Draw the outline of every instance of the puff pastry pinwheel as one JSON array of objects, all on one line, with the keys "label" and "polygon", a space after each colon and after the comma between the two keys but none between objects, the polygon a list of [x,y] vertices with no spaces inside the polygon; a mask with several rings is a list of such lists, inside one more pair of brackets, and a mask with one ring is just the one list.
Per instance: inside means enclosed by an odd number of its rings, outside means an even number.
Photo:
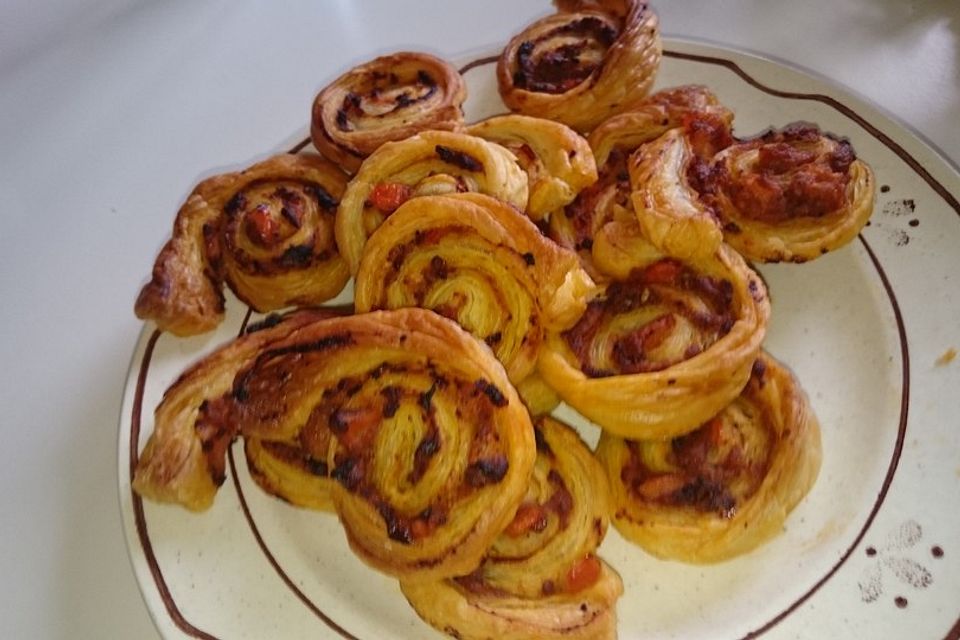
[{"label": "puff pastry pinwheel", "polygon": [[646,96],[657,72],[662,52],[658,18],[648,4],[639,0],[556,0],[559,12],[536,21],[509,42],[499,58],[497,69],[498,87],[504,103],[513,111],[563,122],[580,131],[588,131],[613,114],[627,110]]},{"label": "puff pastry pinwheel", "polygon": [[529,177],[529,198],[525,213],[536,222],[547,217],[550,213],[567,205],[586,187],[597,180],[596,165],[588,142],[576,132],[559,122],[515,114],[492,117],[466,128],[468,133],[502,145],[513,153]]},{"label": "puff pastry pinwheel", "polygon": [[480,192],[509,203],[521,210],[525,209],[528,198],[528,178],[511,152],[499,145],[468,134],[439,131],[427,131],[403,140],[384,144],[366,159],[355,177],[350,181],[337,212],[335,229],[337,244],[354,275],[359,267],[362,251],[369,235],[404,202],[412,197],[467,192]]},{"label": "puff pastry pinwheel", "polygon": [[151,280],[142,288],[134,308],[139,318],[154,320],[160,329],[179,335],[192,335],[211,330],[222,321],[224,311],[223,282],[243,301],[261,313],[286,307],[316,305],[337,296],[351,276],[337,249],[333,231],[337,203],[346,185],[346,176],[323,158],[309,154],[281,154],[254,165],[243,171],[215,176],[199,183],[176,216],[172,238],[164,245],[155,262]]},{"label": "puff pastry pinwheel", "polygon": [[681,262],[650,249],[623,257],[636,260],[635,267],[607,285],[604,294],[592,301],[576,325],[564,332],[550,334],[538,364],[538,371],[564,401],[604,429],[626,438],[645,439],[674,437],[696,428],[733,400],[745,385],[765,334],[770,305],[762,281],[733,250],[723,244],[713,258]]},{"label": "puff pastry pinwheel", "polygon": [[529,416],[502,367],[486,346],[453,322],[430,311],[412,308],[333,318],[308,325],[285,340],[269,344],[249,366],[240,371],[229,394],[229,418],[244,437],[264,441],[297,442],[314,457],[325,462],[334,483],[330,494],[352,549],[372,567],[407,580],[439,579],[474,571],[493,539],[508,525],[527,488],[535,458],[535,438]]},{"label": "puff pastry pinwheel", "polygon": [[[591,132],[588,138],[598,167],[599,180],[581,192],[574,202],[549,219],[549,236],[562,245],[577,251],[591,275],[599,281],[606,275],[595,263],[593,245],[600,233],[611,234],[614,230],[602,230],[613,220],[634,216],[629,160],[642,145],[653,142],[671,130],[682,129],[685,139],[694,152],[688,160],[685,179],[695,179],[695,186],[702,184],[700,178],[713,155],[733,142],[731,128],[734,114],[721,104],[710,90],[700,85],[684,85],[653,93],[628,112],[611,117]],[[626,228],[617,228],[616,233],[623,233]]]},{"label": "puff pastry pinwheel", "polygon": [[734,145],[717,155],[708,183],[715,196],[715,207],[723,223],[725,240],[748,259],[766,262],[805,262],[847,244],[859,233],[873,211],[875,180],[871,167],[857,158],[850,143],[821,132],[815,124],[795,123],[778,131],[772,130],[755,138]]},{"label": "puff pastry pinwheel", "polygon": [[596,453],[606,468],[614,501],[614,524],[623,535],[657,557],[693,563],[717,562],[748,552],[780,532],[789,513],[809,491],[819,473],[821,450],[819,424],[801,387],[789,370],[770,356],[762,352],[742,393],[727,407],[693,432],[669,441],[628,441],[604,432]]},{"label": "puff pastry pinwheel", "polygon": [[[226,449],[237,435],[236,427],[223,421],[226,409],[222,396],[230,391],[236,374],[270,344],[288,336],[307,325],[335,315],[335,310],[314,309],[293,312],[263,325],[252,325],[246,333],[203,358],[183,373],[166,391],[155,412],[153,431],[138,459],[132,486],[138,494],[153,501],[178,504],[194,511],[201,511],[210,507],[218,489],[225,479]],[[321,502],[325,499],[321,496],[315,499]]]},{"label": "puff pastry pinwheel", "polygon": [[575,255],[546,239],[532,222],[509,205],[483,194],[417,197],[404,204],[382,224],[367,242],[355,281],[355,306],[358,312],[407,307],[429,308],[454,320],[493,349],[513,383],[519,383],[533,371],[547,330],[561,330],[571,326],[586,308],[588,298],[594,291],[594,284],[580,266]]},{"label": "puff pastry pinwheel", "polygon": [[363,160],[385,142],[403,139],[424,130],[457,130],[463,125],[462,105],[467,95],[465,82],[457,70],[445,61],[429,54],[416,52],[401,52],[382,56],[351,69],[323,89],[312,104],[311,139],[319,152],[351,173],[355,173]]},{"label": "puff pastry pinwheel", "polygon": [[615,603],[624,590],[619,575],[595,554],[608,525],[610,503],[603,469],[573,429],[546,416],[536,422],[537,460],[526,494],[512,521],[494,542],[480,566],[468,575],[436,582],[420,581],[415,583],[401,581],[402,591],[421,617],[440,630],[463,640],[493,638],[516,640],[531,638],[616,638]]}]

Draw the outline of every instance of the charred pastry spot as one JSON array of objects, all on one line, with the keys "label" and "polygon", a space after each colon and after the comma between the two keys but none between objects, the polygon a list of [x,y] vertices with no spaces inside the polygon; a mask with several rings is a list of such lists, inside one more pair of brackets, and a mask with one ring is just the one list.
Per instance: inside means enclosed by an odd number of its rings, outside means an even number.
[{"label": "charred pastry spot", "polygon": [[535,257],[532,252],[527,252],[521,255],[525,263],[529,266],[535,265]]},{"label": "charred pastry spot", "polygon": [[271,328],[279,324],[284,317],[278,313],[271,313],[259,321],[249,324],[246,328],[244,333],[247,335],[266,329]]},{"label": "charred pastry spot", "polygon": [[731,518],[736,512],[736,500],[721,483],[708,480],[699,475],[695,480],[686,484],[680,489],[671,495],[671,500],[678,504],[692,506],[703,511],[714,511],[724,518]]},{"label": "charred pastry spot", "polygon": [[493,348],[501,342],[502,338],[502,332],[498,331],[492,334],[491,334],[484,338],[484,342],[489,346]]},{"label": "charred pastry spot", "polygon": [[397,95],[394,100],[396,106],[400,108],[408,106],[415,101],[405,92],[404,92]]},{"label": "charred pastry spot", "polygon": [[[408,477],[411,483],[417,483],[423,476],[430,461],[433,457],[440,449],[439,432],[434,428],[420,441],[414,454],[414,467]],[[425,512],[426,515],[421,514],[425,519],[429,520],[432,513],[429,508]]]},{"label": "charred pastry spot", "polygon": [[348,333],[333,334],[313,341],[268,350],[256,359],[258,363],[277,357],[289,354],[302,354],[332,349],[350,345],[354,343],[353,337]]},{"label": "charred pastry spot", "polygon": [[346,111],[342,109],[338,109],[336,113],[336,124],[339,130],[344,131],[348,131],[351,129],[350,125]]},{"label": "charred pastry spot", "polygon": [[378,511],[386,524],[388,536],[394,540],[406,544],[412,544],[413,538],[409,525],[400,518],[389,505],[383,502],[379,502],[376,506]]},{"label": "charred pastry spot", "polygon": [[419,70],[417,73],[417,81],[421,84],[430,87],[436,86],[436,82],[431,75],[427,72],[423,70]]},{"label": "charred pastry spot", "polygon": [[535,435],[536,450],[540,453],[548,455],[552,457],[553,453],[551,448],[547,442],[540,428],[535,427],[534,433]]},{"label": "charred pastry spot", "polygon": [[310,264],[313,254],[313,247],[309,245],[294,245],[285,250],[279,259],[279,264],[284,267],[303,267]]},{"label": "charred pastry spot", "polygon": [[499,483],[505,476],[509,468],[509,464],[505,456],[500,453],[492,457],[480,459],[469,465],[465,473],[465,478],[468,485],[473,488],[480,488],[490,484]]},{"label": "charred pastry spot", "polygon": [[346,458],[338,464],[330,476],[342,485],[348,490],[353,491],[359,486],[362,480],[362,467],[355,458]]},{"label": "charred pastry spot", "polygon": [[350,112],[355,112],[360,111],[362,102],[361,96],[353,92],[348,92],[344,99],[343,106],[345,111]]},{"label": "charred pastry spot", "polygon": [[305,461],[305,465],[308,471],[313,475],[323,477],[327,477],[329,474],[328,466],[325,462],[309,457]]},{"label": "charred pastry spot", "polygon": [[383,388],[380,394],[384,397],[383,418],[390,418],[394,416],[399,408],[402,392],[400,388],[392,385]]},{"label": "charred pastry spot", "polygon": [[240,211],[246,207],[247,203],[247,199],[243,192],[238,192],[225,204],[224,212],[229,216],[235,216]]},{"label": "charred pastry spot", "polygon": [[764,377],[766,370],[766,366],[762,360],[756,359],[753,364],[751,371],[751,376],[757,380],[758,384],[762,387],[764,383]]},{"label": "charred pastry spot", "polygon": [[420,406],[425,410],[423,411],[429,411],[432,401],[433,396],[436,392],[438,384],[435,381],[426,392],[421,393],[419,401]]},{"label": "charred pastry spot", "polygon": [[499,388],[488,381],[484,379],[478,379],[474,385],[474,394],[482,393],[497,407],[502,407],[507,406],[508,401]]},{"label": "charred pastry spot", "polygon": [[429,276],[431,281],[446,280],[449,276],[449,269],[445,260],[440,255],[434,255],[430,261],[430,267]]},{"label": "charred pastry spot", "polygon": [[305,190],[314,197],[321,208],[329,213],[335,212],[339,203],[335,198],[320,185],[313,184],[305,186]]},{"label": "charred pastry spot", "polygon": [[482,172],[484,168],[481,162],[469,154],[441,145],[435,145],[435,152],[442,161],[468,171]]},{"label": "charred pastry spot", "polygon": [[543,582],[541,589],[543,595],[548,596],[552,595],[556,592],[556,588],[555,584],[553,580],[548,579]]}]

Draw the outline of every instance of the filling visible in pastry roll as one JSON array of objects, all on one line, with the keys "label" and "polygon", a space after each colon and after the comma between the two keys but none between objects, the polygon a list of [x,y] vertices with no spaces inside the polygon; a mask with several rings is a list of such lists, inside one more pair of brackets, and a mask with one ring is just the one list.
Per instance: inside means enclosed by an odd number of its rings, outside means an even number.
[{"label": "filling visible in pastry roll", "polygon": [[815,124],[796,123],[779,130],[772,130],[758,137],[735,144],[718,155],[703,182],[702,192],[710,194],[723,224],[725,240],[748,259],[766,262],[805,262],[847,244],[859,233],[873,211],[875,180],[871,168],[857,157],[850,143],[821,132]]},{"label": "filling visible in pastry roll", "polygon": [[687,179],[696,179],[717,151],[732,143],[732,112],[720,104],[715,95],[701,85],[683,85],[652,94],[628,112],[611,117],[598,126],[588,137],[598,167],[599,180],[581,192],[574,202],[549,219],[549,236],[562,245],[576,250],[591,276],[600,281],[612,276],[596,263],[593,246],[601,234],[616,243],[631,241],[621,235],[627,230],[621,225],[607,230],[607,225],[616,220],[626,221],[635,217],[630,172],[630,157],[644,144],[653,142],[671,130],[681,129],[694,155],[684,164],[689,165]]},{"label": "filling visible in pastry roll", "polygon": [[533,474],[524,498],[508,526],[493,543],[479,567],[466,576],[435,582],[401,582],[402,591],[421,617],[440,630],[462,639],[500,638],[509,639],[544,638],[616,638],[615,604],[624,589],[616,572],[595,554],[608,525],[610,504],[603,469],[573,429],[547,416],[535,422],[537,454]]},{"label": "filling visible in pastry roll", "polygon": [[471,135],[438,131],[428,131],[397,142],[386,143],[365,160],[360,170],[349,184],[338,209],[335,228],[337,244],[354,274],[359,267],[362,252],[367,239],[380,224],[407,200],[419,196],[471,192],[479,192],[504,201],[523,211],[528,201],[528,178],[507,148]]},{"label": "filling visible in pastry roll", "polygon": [[412,307],[428,308],[452,319],[489,346],[504,365],[511,380],[517,384],[533,371],[546,331],[567,329],[583,311],[595,287],[580,265],[575,255],[546,239],[532,222],[508,204],[478,193],[445,196],[428,196],[408,201],[386,220],[368,240],[355,282],[355,304],[358,311]]},{"label": "filling visible in pastry roll", "polygon": [[[603,295],[591,302],[577,324],[565,332],[551,334],[537,366],[540,373],[566,402],[607,431],[629,438],[669,438],[692,430],[732,400],[743,389],[765,333],[770,306],[761,280],[734,251],[723,245],[712,259],[686,262],[664,257],[646,245],[644,259],[621,278],[608,284]],[[635,253],[625,259],[635,258],[644,254]]]},{"label": "filling visible in pastry roll", "polygon": [[763,352],[753,366],[751,378],[741,394],[726,408],[692,432],[670,440],[628,441],[604,432],[596,453],[606,468],[614,498],[614,523],[623,535],[657,557],[695,563],[717,562],[748,552],[780,532],[789,513],[811,488],[819,471],[821,452],[819,426],[803,391],[790,371]]},{"label": "filling visible in pastry roll", "polygon": [[239,298],[259,312],[270,311],[290,306],[316,305],[335,297],[344,287],[351,273],[339,254],[333,233],[337,205],[346,185],[346,175],[321,157],[309,154],[281,154],[254,165],[244,171],[216,176],[198,184],[176,216],[172,237],[161,250],[154,265],[151,279],[142,289],[134,306],[138,317],[155,321],[160,329],[179,335],[191,335],[211,330],[223,320],[222,286],[224,281]]},{"label": "filling visible in pastry roll", "polygon": [[468,127],[467,132],[506,147],[513,153],[529,178],[529,199],[525,213],[534,221],[542,220],[552,212],[569,204],[579,192],[596,181],[597,173],[592,151],[587,141],[569,127],[554,121],[513,114],[493,117]]},{"label": "filling visible in pastry roll", "polygon": [[437,579],[472,572],[497,534],[509,523],[527,488],[535,457],[535,440],[530,418],[501,365],[485,346],[452,322],[432,312],[419,309],[402,309],[335,318],[307,325],[283,341],[271,343],[237,376],[230,392],[221,397],[223,424],[234,425],[242,436],[264,442],[296,443],[312,459],[324,463],[332,480],[331,497],[353,550],[366,562],[383,572],[410,580]]},{"label": "filling visible in pastry roll", "polygon": [[509,42],[500,57],[497,69],[498,86],[503,101],[513,111],[563,122],[580,131],[588,131],[613,114],[625,111],[644,98],[653,82],[662,56],[658,17],[647,4],[638,0],[562,0],[557,2],[559,12],[533,23]]},{"label": "filling visible in pastry roll", "polygon": [[312,112],[311,137],[315,147],[326,157],[351,173],[355,173],[363,160],[385,142],[403,139],[425,130],[456,130],[463,125],[462,104],[466,98],[466,85],[457,70],[445,61],[425,53],[400,52],[390,55],[382,56],[351,69],[322,90],[315,99]]},{"label": "filling visible in pastry roll", "polygon": [[315,309],[291,313],[260,326],[251,326],[246,333],[203,358],[188,369],[168,388],[155,412],[152,432],[138,460],[132,487],[140,495],[153,501],[179,504],[195,512],[210,508],[218,488],[226,478],[226,450],[238,433],[236,425],[223,423],[224,405],[219,399],[231,389],[235,375],[270,344],[288,336],[305,326],[337,314],[335,310]]}]

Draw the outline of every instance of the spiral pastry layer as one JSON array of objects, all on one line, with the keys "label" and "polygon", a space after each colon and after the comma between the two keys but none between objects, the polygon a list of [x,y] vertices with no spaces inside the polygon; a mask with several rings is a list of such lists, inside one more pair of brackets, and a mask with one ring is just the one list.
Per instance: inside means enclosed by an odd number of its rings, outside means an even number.
[{"label": "spiral pastry layer", "polygon": [[262,490],[284,501],[299,507],[325,511],[334,511],[331,494],[333,484],[326,456],[316,457],[298,441],[286,442],[250,437],[244,439],[244,450],[250,475]]},{"label": "spiral pastry layer", "polygon": [[746,383],[766,330],[770,306],[762,281],[734,251],[723,245],[712,259],[681,262],[649,250],[623,258],[636,261],[626,279],[610,282],[603,295],[591,302],[574,328],[550,334],[538,364],[538,371],[566,402],[604,429],[621,436],[638,439],[674,437],[696,428],[735,398]]},{"label": "spiral pastry layer", "polygon": [[600,234],[622,233],[628,229],[621,225],[614,229],[604,229],[610,222],[635,217],[632,196],[629,159],[642,145],[653,142],[672,129],[683,129],[686,139],[695,151],[689,170],[700,175],[705,158],[708,162],[713,154],[733,142],[731,128],[733,113],[721,104],[712,92],[700,85],[684,85],[653,93],[628,112],[611,117],[594,129],[588,137],[598,168],[598,181],[581,192],[574,202],[549,219],[549,236],[563,246],[576,250],[591,276],[599,281],[613,275],[597,265],[593,247]]},{"label": "spiral pastry layer", "polygon": [[265,325],[251,326],[248,332],[201,359],[187,370],[168,388],[155,412],[153,431],[139,457],[132,486],[139,495],[154,501],[178,504],[195,511],[208,509],[225,478],[225,456],[227,448],[237,434],[236,425],[222,424],[225,410],[221,397],[231,389],[235,375],[271,343],[286,337],[308,324],[336,315],[334,311],[317,309],[293,312],[279,319],[273,318]]},{"label": "spiral pastry layer", "polygon": [[546,239],[532,222],[509,205],[483,194],[416,197],[403,205],[368,239],[355,283],[355,307],[360,312],[407,307],[428,308],[454,320],[493,349],[515,384],[532,373],[547,329],[559,330],[571,326],[583,311],[594,284],[580,267],[576,256]]},{"label": "spiral pastry layer", "polygon": [[777,131],[770,131],[756,138],[731,146],[716,157],[704,190],[714,194],[715,207],[723,224],[725,240],[748,259],[766,262],[805,262],[847,244],[858,234],[872,213],[875,193],[875,180],[871,168],[858,158],[849,142],[822,133],[815,124],[795,123]]},{"label": "spiral pastry layer", "polygon": [[309,325],[286,340],[268,345],[252,364],[238,374],[228,398],[231,405],[228,417],[245,437],[265,441],[296,442],[315,459],[325,462],[334,481],[330,496],[354,551],[374,568],[410,580],[434,580],[474,571],[495,536],[508,525],[527,488],[535,457],[535,441],[530,419],[501,365],[484,345],[445,318],[423,309],[402,309],[335,318]]},{"label": "spiral pastry layer", "polygon": [[661,46],[658,17],[647,4],[638,0],[568,0],[556,2],[560,12],[534,22],[509,42],[498,61],[497,71],[498,87],[504,103],[513,111],[562,122],[580,131],[588,131],[613,114],[627,110],[646,96],[652,84],[661,59]]},{"label": "spiral pastry layer", "polygon": [[596,453],[606,469],[613,494],[615,527],[626,537],[657,557],[695,563],[719,562],[750,551],[780,532],[787,516],[811,488],[820,470],[821,450],[819,426],[804,392],[790,370],[763,352],[755,363],[749,383],[731,404],[692,433],[668,441],[628,441],[604,432]]},{"label": "spiral pastry layer", "polygon": [[597,171],[592,152],[587,141],[573,130],[559,122],[515,114],[489,118],[467,128],[468,133],[502,145],[512,152],[528,176],[529,198],[525,213],[535,221],[543,220],[552,212],[571,203],[578,193],[597,180]]},{"label": "spiral pastry layer", "polygon": [[335,232],[337,243],[354,275],[359,267],[364,245],[375,229],[404,202],[412,197],[468,192],[480,192],[506,202],[523,211],[526,207],[528,196],[527,176],[518,164],[516,158],[504,147],[471,135],[430,130],[398,142],[385,143],[365,161],[356,176],[350,181],[337,212]]},{"label": "spiral pastry layer", "polygon": [[537,453],[533,474],[526,494],[512,521],[494,542],[480,566],[467,576],[434,582],[401,582],[402,591],[421,617],[440,630],[462,639],[501,638],[616,638],[615,602],[624,591],[619,576],[595,554],[608,525],[610,503],[603,469],[576,433],[569,427],[547,416],[535,421]]},{"label": "spiral pastry layer", "polygon": [[282,154],[252,166],[245,171],[215,176],[198,184],[176,216],[173,234],[156,259],[151,279],[142,289],[134,306],[137,317],[154,320],[159,328],[183,336],[209,331],[222,321],[224,304],[221,285],[225,282],[241,300],[260,312],[290,307],[320,304],[339,294],[351,275],[337,250],[333,230],[337,204],[346,184],[346,177],[330,163],[313,154]]},{"label": "spiral pastry layer", "polygon": [[311,139],[319,152],[350,173],[355,173],[364,159],[385,142],[403,139],[425,130],[457,130],[463,125],[462,105],[467,95],[465,82],[456,69],[443,60],[425,53],[401,52],[382,56],[351,69],[323,89],[316,97],[312,108]]}]

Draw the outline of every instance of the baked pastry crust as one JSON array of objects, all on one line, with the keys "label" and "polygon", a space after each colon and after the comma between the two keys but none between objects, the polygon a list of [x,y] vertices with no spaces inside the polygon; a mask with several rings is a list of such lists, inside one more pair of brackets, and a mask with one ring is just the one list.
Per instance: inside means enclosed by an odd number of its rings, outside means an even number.
[{"label": "baked pastry crust", "polygon": [[521,211],[525,209],[528,198],[527,176],[517,163],[516,158],[504,147],[471,135],[439,131],[427,131],[403,140],[384,144],[366,159],[356,176],[350,181],[337,212],[335,229],[337,244],[352,273],[356,275],[366,241],[376,228],[406,200],[417,196],[447,194],[468,191],[486,194],[509,203]]},{"label": "baked pastry crust", "polygon": [[457,130],[463,126],[462,104],[467,96],[466,84],[457,70],[446,61],[426,53],[405,51],[379,57],[351,69],[325,87],[316,97],[312,107],[311,138],[314,146],[326,157],[349,173],[355,173],[364,159],[385,142],[403,139],[425,130]]},{"label": "baked pastry crust", "polygon": [[583,311],[595,288],[574,254],[547,240],[533,223],[508,204],[482,194],[467,193],[454,195],[413,198],[400,207],[375,231],[366,244],[354,285],[355,306],[358,312],[407,307],[429,308],[456,321],[465,329],[489,345],[505,367],[512,382],[519,383],[534,370],[546,331],[567,329]]},{"label": "baked pastry crust", "polygon": [[647,249],[622,254],[620,280],[608,284],[605,294],[592,302],[574,329],[549,335],[537,369],[563,400],[606,431],[628,438],[647,439],[674,437],[696,428],[735,398],[746,383],[766,330],[770,307],[764,284],[735,251],[723,244],[711,259],[681,261],[665,257],[647,245]]},{"label": "baked pastry crust", "polygon": [[811,488],[819,472],[821,452],[819,424],[800,385],[789,369],[765,353],[760,353],[747,386],[735,401],[696,431],[671,442],[643,441],[631,443],[606,432],[601,437],[596,454],[607,470],[614,502],[614,523],[621,534],[657,557],[693,563],[718,562],[749,552],[782,531],[787,516]]},{"label": "baked pastry crust", "polygon": [[854,239],[872,214],[875,194],[875,179],[872,169],[856,156],[852,146],[846,141],[821,132],[817,126],[806,123],[795,123],[731,146],[715,157],[712,175],[715,208],[723,224],[725,241],[750,260],[765,262],[805,262],[845,245]]},{"label": "baked pastry crust", "polygon": [[559,12],[536,21],[510,40],[499,59],[497,69],[498,88],[504,102],[512,111],[562,122],[582,132],[588,131],[613,114],[628,110],[648,93],[658,69],[662,53],[658,18],[647,3],[636,0],[557,0]]},{"label": "baked pastry crust", "polygon": [[525,498],[507,529],[495,540],[480,567],[468,576],[433,582],[400,582],[404,594],[421,617],[437,628],[463,640],[486,638],[616,638],[615,602],[623,592],[622,582],[616,572],[594,554],[608,526],[610,504],[603,469],[576,433],[566,425],[547,416],[536,420],[537,460]]},{"label": "baked pastry crust", "polygon": [[237,435],[236,427],[219,430],[210,418],[217,408],[216,401],[230,391],[236,373],[273,342],[290,335],[306,325],[334,315],[334,311],[317,309],[289,313],[274,325],[248,332],[206,356],[182,373],[166,391],[154,414],[153,430],[138,460],[132,486],[136,493],[155,502],[174,503],[193,511],[203,511],[211,506],[216,493],[225,478],[225,449]]},{"label": "baked pastry crust", "polygon": [[352,549],[368,564],[388,574],[411,580],[432,580],[472,572],[497,534],[508,524],[527,487],[535,456],[534,435],[529,416],[500,364],[485,346],[450,321],[428,310],[411,308],[334,318],[308,325],[285,341],[273,343],[237,375],[230,397],[230,418],[244,437],[287,442],[294,440],[313,455],[325,461],[334,481],[330,494]]},{"label": "baked pastry crust", "polygon": [[344,288],[350,274],[336,247],[333,230],[336,207],[346,185],[346,176],[330,163],[315,154],[279,154],[242,171],[215,176],[198,184],[176,216],[172,238],[165,244],[155,262],[151,279],[142,289],[134,307],[138,317],[155,321],[159,329],[183,336],[210,331],[222,321],[224,309],[222,286],[225,282],[240,299],[261,313],[286,307],[317,305],[334,297]]},{"label": "baked pastry crust", "polygon": [[733,113],[721,104],[715,95],[703,85],[681,85],[651,94],[630,111],[608,118],[587,136],[598,167],[598,180],[583,190],[564,211],[551,216],[549,222],[549,236],[563,246],[576,250],[589,274],[599,282],[607,280],[612,274],[603,270],[593,248],[602,234],[614,242],[630,243],[632,238],[615,239],[613,235],[635,230],[639,232],[637,225],[618,225],[609,229],[604,228],[611,222],[635,217],[630,176],[630,158],[642,145],[653,142],[672,129],[683,129],[687,137],[695,141],[695,161],[700,162],[700,155],[713,155],[715,148],[732,141],[731,132]]},{"label": "baked pastry crust", "polygon": [[586,139],[567,126],[555,121],[515,114],[488,118],[467,128],[468,133],[502,145],[512,152],[529,178],[529,198],[525,212],[533,221],[539,221],[573,201],[577,194],[597,180],[597,171],[592,152]]},{"label": "baked pastry crust", "polygon": [[334,511],[331,495],[331,489],[334,482],[330,476],[330,469],[325,458],[319,460],[314,457],[296,441],[287,442],[267,440],[255,437],[246,437],[244,441],[244,451],[250,475],[263,491],[286,502],[299,507],[330,512]]}]

